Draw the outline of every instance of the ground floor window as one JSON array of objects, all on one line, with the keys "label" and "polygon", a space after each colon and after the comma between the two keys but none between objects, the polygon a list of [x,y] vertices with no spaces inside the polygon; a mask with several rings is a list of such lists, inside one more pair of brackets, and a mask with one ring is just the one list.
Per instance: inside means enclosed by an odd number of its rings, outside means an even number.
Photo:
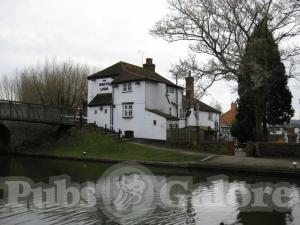
[{"label": "ground floor window", "polygon": [[209,112],[208,116],[208,120],[213,120],[213,113]]},{"label": "ground floor window", "polygon": [[185,118],[184,113],[184,112],[183,108],[180,108],[180,112],[179,115],[180,113],[180,118]]},{"label": "ground floor window", "polygon": [[132,118],[133,116],[133,104],[131,103],[124,103],[122,104],[123,110],[123,114],[122,112],[123,118]]}]

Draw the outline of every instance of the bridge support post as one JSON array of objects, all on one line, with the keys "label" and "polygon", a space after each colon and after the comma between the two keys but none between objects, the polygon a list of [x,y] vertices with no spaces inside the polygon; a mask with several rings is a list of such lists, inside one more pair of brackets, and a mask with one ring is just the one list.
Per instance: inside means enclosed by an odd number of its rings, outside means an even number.
[{"label": "bridge support post", "polygon": [[1,132],[0,141],[0,155],[1,153],[8,154],[10,152],[11,148],[11,134],[9,130],[5,125],[1,124],[0,125],[0,134]]}]

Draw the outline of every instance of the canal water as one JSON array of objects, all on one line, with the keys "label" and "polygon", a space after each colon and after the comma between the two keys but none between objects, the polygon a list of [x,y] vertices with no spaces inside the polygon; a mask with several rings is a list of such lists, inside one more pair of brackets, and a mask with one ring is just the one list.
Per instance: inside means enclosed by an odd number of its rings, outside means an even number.
[{"label": "canal water", "polygon": [[[32,185],[47,187],[50,177],[69,177],[73,183],[82,184],[88,182],[96,185],[96,190],[107,185],[102,181],[110,174],[106,171],[112,171],[112,164],[81,161],[71,161],[22,157],[1,157],[0,162],[0,224],[6,225],[25,224],[120,224],[188,224],[211,225],[229,224],[248,225],[300,225],[300,205],[299,201],[300,181],[294,178],[282,177],[270,177],[254,175],[220,173],[205,171],[169,168],[146,167],[149,173],[144,176],[155,182],[160,183],[159,188],[164,183],[169,182],[171,189],[157,190],[153,196],[146,194],[146,198],[132,200],[126,207],[131,207],[131,212],[125,211],[120,214],[116,209],[124,209],[125,204],[114,210],[109,202],[109,197],[114,195],[106,195],[108,201],[100,200],[100,196],[95,193],[94,201],[87,205],[76,204],[65,206],[60,205],[38,206],[34,204],[34,198],[28,197],[22,199],[20,203],[8,204],[6,196],[8,192],[4,187],[4,182],[8,180],[17,180],[30,181]],[[146,193],[140,190],[146,186],[137,185],[137,179],[131,179],[126,186],[136,188],[137,193]],[[119,171],[123,171],[122,167],[118,167]],[[136,207],[132,205],[137,203],[141,199]],[[24,191],[21,187],[20,192]]]}]

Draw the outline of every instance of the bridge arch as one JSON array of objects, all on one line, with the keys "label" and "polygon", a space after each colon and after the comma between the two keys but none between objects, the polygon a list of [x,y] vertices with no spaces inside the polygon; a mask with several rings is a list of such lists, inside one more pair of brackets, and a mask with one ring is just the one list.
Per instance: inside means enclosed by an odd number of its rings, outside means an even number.
[{"label": "bridge arch", "polygon": [[9,152],[9,151],[11,147],[11,133],[9,129],[4,125],[0,123],[0,152]]}]

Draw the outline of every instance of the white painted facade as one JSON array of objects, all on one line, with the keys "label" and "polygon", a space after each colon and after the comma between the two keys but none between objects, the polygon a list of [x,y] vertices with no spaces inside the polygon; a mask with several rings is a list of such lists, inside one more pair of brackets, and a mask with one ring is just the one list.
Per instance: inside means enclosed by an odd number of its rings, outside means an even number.
[{"label": "white painted facade", "polygon": [[[218,128],[219,124],[219,119],[220,115],[219,113],[202,111],[199,110],[198,114],[200,115],[198,116],[197,115],[197,109],[196,111],[193,107],[191,110],[190,116],[187,118],[187,122],[186,126],[198,126],[209,127],[213,129],[215,129],[216,125]],[[198,122],[197,119],[197,117],[198,118]]]},{"label": "white painted facade", "polygon": [[219,114],[215,113],[211,113],[211,119],[209,119],[209,112],[200,111],[198,121],[196,121],[195,113],[193,109],[189,117],[185,118],[185,112],[183,106],[183,88],[172,85],[162,82],[158,82],[150,80],[137,80],[139,81],[130,80],[123,82],[110,84],[116,78],[116,75],[112,76],[106,76],[88,80],[88,102],[89,104],[97,95],[112,93],[112,104],[89,106],[87,112],[87,122],[96,124],[97,126],[109,128],[115,131],[121,131],[123,136],[128,131],[133,132],[135,138],[140,138],[162,140],[166,140],[167,132],[171,125],[176,127],[182,128],[188,126],[202,126],[215,128],[215,121],[219,122]]},{"label": "white painted facade", "polygon": [[[88,107],[88,115],[87,120],[88,118],[88,123],[93,123],[97,125],[99,127],[105,127],[109,128],[110,127],[110,123],[111,107],[106,105],[104,106]],[[99,119],[100,118],[102,119]]]},{"label": "white painted facade", "polygon": [[[105,78],[107,79],[91,80],[88,81],[88,101],[90,102],[97,94],[112,93],[113,97],[113,106],[104,106],[88,107],[88,123],[95,123],[97,126],[111,128],[116,131],[122,130],[121,131],[124,136],[126,131],[133,131],[136,138],[142,138],[162,140],[166,140],[167,120],[166,118],[149,111],[147,109],[160,111],[166,114],[170,114],[175,117],[177,116],[176,97],[176,87],[172,87],[173,91],[167,95],[167,89],[172,88],[164,83],[159,83],[148,81],[143,81],[122,83],[114,86],[110,85],[108,89],[103,91],[98,87],[103,83],[108,81],[112,82],[112,78]],[[123,105],[127,103],[132,104],[132,117],[126,118],[123,114]],[[182,108],[182,89],[177,87],[178,95],[179,108]],[[131,83],[131,91],[124,91],[122,86]],[[178,124],[178,121],[171,121],[174,122]]]},{"label": "white painted facade", "polygon": [[105,78],[90,80],[88,82],[88,102],[90,102],[97,94],[112,93],[112,86],[109,84],[111,83],[113,79],[110,77],[106,78]]},{"label": "white painted facade", "polygon": [[[101,105],[103,106],[89,107],[88,106],[87,113],[87,122],[89,123],[93,123],[100,127],[105,127],[110,128],[110,124],[111,106],[107,105]],[[112,87],[110,83],[111,83],[113,79],[109,77],[107,78],[103,78],[99,79],[91,80],[88,81],[88,102],[92,102],[90,101],[98,94],[112,93]]]}]

